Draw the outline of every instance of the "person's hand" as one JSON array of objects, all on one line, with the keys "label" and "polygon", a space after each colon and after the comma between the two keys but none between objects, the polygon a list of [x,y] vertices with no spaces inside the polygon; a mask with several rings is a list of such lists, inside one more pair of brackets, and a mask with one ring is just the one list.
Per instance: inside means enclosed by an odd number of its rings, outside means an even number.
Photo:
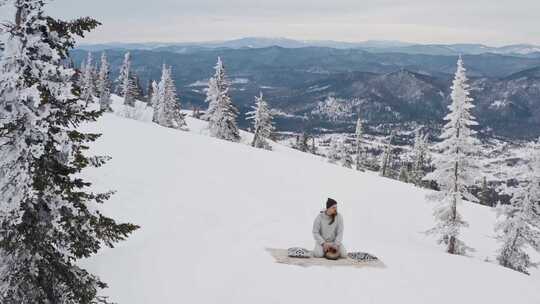
[{"label": "person's hand", "polygon": [[329,243],[329,245],[327,251],[333,252],[337,252],[338,251],[338,247],[337,245],[333,243]]},{"label": "person's hand", "polygon": [[325,253],[329,251],[329,250],[332,246],[332,243],[325,242],[323,245],[323,248]]}]

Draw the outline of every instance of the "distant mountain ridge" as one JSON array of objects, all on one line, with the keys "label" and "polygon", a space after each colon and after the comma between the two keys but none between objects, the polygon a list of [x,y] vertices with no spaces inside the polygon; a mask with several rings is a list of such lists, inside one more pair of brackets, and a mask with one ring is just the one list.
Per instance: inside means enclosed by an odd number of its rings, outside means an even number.
[{"label": "distant mountain ridge", "polygon": [[248,37],[226,41],[202,42],[168,43],[155,42],[141,43],[120,43],[84,44],[78,47],[86,50],[97,51],[108,49],[127,49],[167,51],[182,53],[205,49],[228,48],[234,49],[251,48],[265,48],[275,46],[286,48],[325,47],[339,49],[360,49],[372,52],[385,52],[415,54],[440,55],[479,54],[489,53],[522,56],[540,56],[540,46],[528,44],[517,44],[498,47],[493,47],[482,44],[423,44],[395,41],[375,40],[371,40],[360,42],[346,42],[326,40],[317,41],[303,40],[297,40],[285,38],[275,38]]},{"label": "distant mountain ridge", "polygon": [[[352,130],[356,118],[360,114],[367,124],[375,127],[390,124],[408,126],[417,124],[432,125],[434,129],[438,128],[447,110],[451,83],[456,67],[457,56],[392,53],[375,53],[357,49],[338,49],[318,47],[295,48],[269,47],[234,49],[228,48],[200,50],[192,53],[150,50],[131,50],[133,60],[132,67],[141,80],[143,87],[147,87],[149,80],[159,79],[163,62],[171,66],[182,104],[186,108],[197,107],[205,109],[205,85],[212,74],[218,55],[224,60],[228,75],[232,83],[231,93],[234,103],[239,106],[241,113],[249,111],[257,94],[263,92],[271,106],[282,113],[276,123],[280,130],[294,131],[305,130]],[[486,136],[502,136],[514,139],[540,137],[540,58],[491,54],[463,55],[476,105],[474,112],[480,122]],[[333,109],[320,104],[332,96],[344,106],[352,115],[341,116],[339,120],[329,121],[326,109]],[[116,77],[125,53],[124,48],[106,51],[112,70],[112,79]],[[77,50],[71,53],[77,67],[87,55],[86,50]],[[247,123],[241,118],[240,123],[247,128]],[[95,51],[94,58],[101,54]]]}]

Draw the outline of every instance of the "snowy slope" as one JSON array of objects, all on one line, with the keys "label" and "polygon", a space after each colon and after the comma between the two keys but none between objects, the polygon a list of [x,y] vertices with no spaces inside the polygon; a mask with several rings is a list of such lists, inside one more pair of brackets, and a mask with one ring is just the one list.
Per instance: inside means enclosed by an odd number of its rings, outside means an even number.
[{"label": "snowy slope", "polygon": [[[431,205],[425,201],[425,191],[369,173],[361,173],[326,163],[322,159],[280,146],[273,152],[254,149],[244,144],[236,144],[214,139],[204,135],[204,122],[192,119],[188,121],[191,132],[182,132],[107,114],[97,124],[85,127],[89,130],[104,132],[103,136],[94,146],[93,153],[112,155],[112,161],[102,168],[85,172],[96,189],[114,189],[119,192],[106,204],[105,212],[117,218],[134,222],[142,227],[127,241],[112,250],[105,250],[84,264],[111,285],[104,293],[116,302],[133,304],[204,303],[354,303],[540,303],[540,272],[533,270],[533,275],[527,276],[484,261],[486,257],[492,260],[496,245],[491,237],[494,215],[487,207],[469,204],[462,207],[465,219],[470,222],[470,229],[464,233],[465,242],[477,249],[472,258],[448,255],[422,232],[432,226]],[[345,220],[345,244],[349,250],[362,250],[380,256],[387,268],[332,268],[316,267],[304,268],[276,263],[264,249],[268,247],[312,246],[311,224],[328,196],[340,201],[339,209]],[[249,141],[247,133],[243,133],[244,142]]]}]

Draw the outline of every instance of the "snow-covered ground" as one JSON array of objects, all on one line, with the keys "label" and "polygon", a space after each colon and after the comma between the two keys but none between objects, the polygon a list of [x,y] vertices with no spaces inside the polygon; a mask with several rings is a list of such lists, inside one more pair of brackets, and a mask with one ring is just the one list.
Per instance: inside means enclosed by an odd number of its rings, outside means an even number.
[{"label": "snow-covered ground", "polygon": [[[540,271],[534,269],[530,277],[484,261],[493,259],[497,245],[492,237],[494,215],[489,208],[467,203],[460,208],[471,227],[463,233],[464,240],[477,250],[472,258],[449,255],[422,233],[433,225],[431,203],[426,202],[424,190],[370,173],[362,173],[327,163],[318,157],[277,145],[274,152],[248,147],[250,134],[242,133],[244,145],[214,139],[205,135],[204,122],[188,118],[189,133],[165,128],[148,123],[106,114],[99,122],[84,129],[102,132],[104,136],[93,146],[92,153],[111,155],[113,159],[102,168],[89,170],[84,174],[93,181],[96,190],[113,189],[119,191],[105,206],[105,213],[118,219],[135,223],[142,227],[114,250],[107,249],[83,264],[103,278],[111,287],[103,292],[116,302],[133,304],[144,303],[160,304],[193,303],[375,303],[379,304],[412,303],[505,303],[540,304]],[[387,268],[302,267],[276,264],[265,248],[284,248],[292,246],[312,247],[311,225],[327,197],[336,198],[345,221],[345,244],[349,250],[367,251],[381,258]]]}]

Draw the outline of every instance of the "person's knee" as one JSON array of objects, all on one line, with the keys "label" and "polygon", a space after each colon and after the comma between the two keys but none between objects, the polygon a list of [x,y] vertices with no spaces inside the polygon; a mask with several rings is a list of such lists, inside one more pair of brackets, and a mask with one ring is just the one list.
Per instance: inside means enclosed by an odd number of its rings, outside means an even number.
[{"label": "person's knee", "polygon": [[319,258],[324,256],[323,247],[319,245],[316,245],[312,253],[313,257],[315,257]]},{"label": "person's knee", "polygon": [[340,244],[339,247],[340,256],[344,258],[347,257],[347,251],[345,247],[342,245],[344,244]]}]

